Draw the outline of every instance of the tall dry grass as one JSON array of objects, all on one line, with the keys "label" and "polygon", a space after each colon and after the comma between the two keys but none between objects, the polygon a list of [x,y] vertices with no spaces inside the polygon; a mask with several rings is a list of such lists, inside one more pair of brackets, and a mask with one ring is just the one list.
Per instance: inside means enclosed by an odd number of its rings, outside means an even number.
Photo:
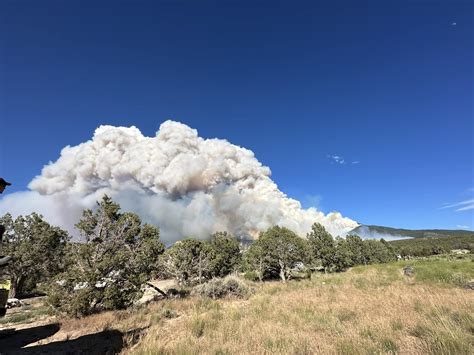
[{"label": "tall dry grass", "polygon": [[[420,282],[403,276],[398,267],[385,266],[359,268],[345,273],[330,275],[319,275],[310,280],[282,284],[276,282],[253,286],[258,288],[257,293],[247,301],[215,301],[198,299],[186,300],[186,309],[180,309],[178,318],[153,324],[138,344],[126,352],[136,354],[311,354],[317,353],[328,354],[472,354],[474,350],[474,291],[443,284]],[[168,303],[167,307],[173,307],[178,305]]]}]

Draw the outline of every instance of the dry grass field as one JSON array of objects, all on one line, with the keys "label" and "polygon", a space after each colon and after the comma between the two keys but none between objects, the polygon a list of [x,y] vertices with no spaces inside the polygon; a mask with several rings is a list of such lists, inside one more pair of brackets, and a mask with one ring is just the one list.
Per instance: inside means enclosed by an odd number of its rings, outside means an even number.
[{"label": "dry grass field", "polygon": [[443,277],[451,273],[452,279],[427,279],[429,274],[439,267],[434,260],[414,267],[423,281],[403,276],[400,264],[359,267],[345,273],[314,276],[312,280],[296,281],[283,284],[276,282],[258,286],[255,295],[245,301],[215,301],[198,299],[167,303],[163,308],[176,309],[182,316],[170,321],[159,321],[152,325],[139,344],[128,351],[135,354],[187,354],[194,353],[217,354],[267,353],[316,354],[369,354],[392,353],[417,354],[472,354],[474,350],[474,291],[456,287],[457,278],[472,277],[474,263],[467,261],[451,265],[451,270],[444,265]]},{"label": "dry grass field", "polygon": [[470,260],[438,260],[411,261],[415,269],[414,277],[403,276],[402,268],[407,262],[353,268],[345,273],[333,274],[314,274],[311,280],[281,282],[252,283],[255,293],[246,300],[214,300],[197,297],[160,301],[141,308],[115,312],[108,312],[81,319],[59,319],[61,330],[41,343],[70,340],[89,334],[107,331],[119,331],[123,336],[122,353],[131,354],[375,354],[474,354],[474,291],[461,286],[474,278],[474,263]]}]

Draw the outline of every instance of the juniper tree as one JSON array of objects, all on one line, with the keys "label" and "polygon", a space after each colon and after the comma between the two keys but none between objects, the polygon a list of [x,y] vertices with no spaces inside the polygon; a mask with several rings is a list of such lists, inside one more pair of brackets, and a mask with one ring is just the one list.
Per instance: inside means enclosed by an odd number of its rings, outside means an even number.
[{"label": "juniper tree", "polygon": [[33,213],[27,216],[19,216],[15,219],[9,214],[4,215],[0,220],[0,224],[5,226],[5,232],[1,247],[3,253],[11,256],[12,260],[7,266],[3,267],[1,271],[7,275],[11,281],[11,285],[9,297],[13,298],[22,294],[26,291],[31,291],[35,288],[37,283],[44,281],[62,271],[64,267],[65,255],[65,247],[69,238],[67,232],[46,222],[40,214]]},{"label": "juniper tree", "polygon": [[292,231],[283,227],[276,226],[271,228],[260,234],[258,240],[253,243],[247,252],[246,258],[246,262],[252,270],[257,272],[261,280],[266,277],[273,277],[277,276],[284,282],[292,276],[293,269],[300,263],[305,263],[307,259],[307,248],[306,241],[298,236]]},{"label": "juniper tree", "polygon": [[75,225],[84,240],[74,246],[71,267],[57,278],[57,282],[52,284],[49,300],[52,305],[72,315],[81,316],[107,309],[119,309],[127,307],[141,294],[141,286],[157,271],[159,255],[164,252],[164,245],[159,241],[159,228],[146,224],[142,225],[140,218],[134,213],[120,212],[120,206],[108,196],[104,196],[97,206],[95,211],[88,209],[83,212],[83,218]]},{"label": "juniper tree", "polygon": [[318,223],[313,223],[311,232],[307,234],[307,238],[310,250],[310,252],[314,262],[319,264],[323,267],[325,272],[329,272],[334,265],[334,261],[336,251],[336,247],[334,239],[332,235],[326,230],[324,226]]},{"label": "juniper tree", "polygon": [[241,254],[239,242],[231,235],[226,232],[216,232],[211,236],[210,245],[212,250],[211,261],[211,271],[213,276],[224,277],[237,269],[241,262]]},{"label": "juniper tree", "polygon": [[179,283],[187,285],[192,284],[199,283],[212,277],[212,266],[213,250],[208,242],[190,238],[176,242],[173,246],[166,250],[160,259],[160,264],[167,276],[175,278]]}]

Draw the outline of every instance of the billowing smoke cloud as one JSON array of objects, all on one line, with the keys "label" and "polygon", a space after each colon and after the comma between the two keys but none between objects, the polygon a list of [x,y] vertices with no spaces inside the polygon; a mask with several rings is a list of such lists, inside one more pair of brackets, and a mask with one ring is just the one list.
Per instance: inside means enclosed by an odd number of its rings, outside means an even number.
[{"label": "billowing smoke cloud", "polygon": [[354,221],[343,217],[337,211],[325,215],[314,208],[303,209],[298,201],[287,197],[270,178],[270,169],[259,162],[251,151],[220,139],[204,139],[198,136],[197,131],[183,124],[167,120],[161,126],[155,137],[144,137],[136,127],[99,126],[91,140],[73,147],[68,146],[63,149],[58,160],[44,167],[41,174],[32,180],[29,185],[30,191],[16,193],[6,196],[0,202],[0,213],[25,214],[35,211],[44,215],[47,220],[68,230],[75,236],[74,225],[79,219],[84,208],[92,208],[105,193],[121,204],[122,209],[138,213],[145,221],[158,225],[165,242],[169,243],[187,236],[206,238],[214,231],[226,230],[237,236],[256,236],[258,232],[274,225],[287,226],[303,236],[309,231],[312,223],[321,222],[334,235],[343,234],[359,225]]}]

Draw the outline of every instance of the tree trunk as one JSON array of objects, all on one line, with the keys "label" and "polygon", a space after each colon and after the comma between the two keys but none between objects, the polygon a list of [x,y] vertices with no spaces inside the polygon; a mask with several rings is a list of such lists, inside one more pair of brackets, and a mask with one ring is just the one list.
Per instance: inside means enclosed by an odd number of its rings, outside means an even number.
[{"label": "tree trunk", "polygon": [[259,264],[258,273],[259,281],[262,282],[263,282],[263,276],[264,272],[263,267],[263,260],[261,259],[259,259]]},{"label": "tree trunk", "polygon": [[15,283],[12,279],[10,288],[9,292],[9,294],[8,298],[16,298],[17,290],[17,285],[15,280]]},{"label": "tree trunk", "polygon": [[21,292],[25,279],[23,275],[18,276],[20,277],[13,277],[11,280],[11,285],[9,293],[9,298],[16,298]]},{"label": "tree trunk", "polygon": [[202,272],[202,264],[201,266],[202,258],[202,254],[200,251],[199,255],[198,270],[199,284],[201,284]]},{"label": "tree trunk", "polygon": [[279,260],[280,272],[280,277],[282,281],[282,282],[286,282],[286,278],[285,265],[282,260]]}]

